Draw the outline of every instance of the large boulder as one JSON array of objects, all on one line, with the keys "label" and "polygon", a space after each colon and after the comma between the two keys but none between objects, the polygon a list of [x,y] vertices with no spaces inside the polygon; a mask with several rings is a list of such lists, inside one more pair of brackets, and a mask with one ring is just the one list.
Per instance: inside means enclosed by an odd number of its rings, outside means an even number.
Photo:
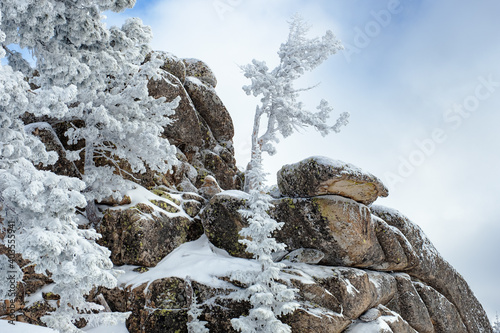
[{"label": "large boulder", "polygon": [[[217,181],[223,189],[239,189],[241,186],[241,180],[239,177],[237,168],[235,166],[236,162],[231,148],[231,150],[225,147],[219,145],[213,150],[205,150],[201,153],[203,164],[202,169],[198,172],[203,175],[203,171],[207,172],[207,175],[212,175]],[[204,181],[204,177],[200,177],[200,181]]]},{"label": "large boulder", "polygon": [[128,264],[149,267],[155,266],[160,260],[180,245],[199,236],[196,220],[192,219],[184,210],[185,205],[174,199],[166,197],[160,197],[149,204],[139,203],[134,206],[126,208],[117,207],[106,210],[97,230],[102,236],[98,243],[111,249],[111,260],[116,265]]},{"label": "large boulder", "polygon": [[198,59],[192,58],[185,58],[181,60],[184,62],[186,71],[186,76],[190,76],[196,78],[205,84],[213,88],[215,88],[217,84],[217,80],[213,72],[208,65],[204,62]]},{"label": "large boulder", "polygon": [[[173,185],[179,190],[186,190],[193,191],[193,187],[199,187],[207,175],[214,176],[223,189],[230,189],[239,188],[241,182],[238,176],[232,141],[234,134],[234,127],[229,113],[211,85],[207,85],[207,81],[212,82],[209,68],[203,62],[187,59],[181,60],[170,54],[162,52],[154,52],[145,59],[148,60],[153,55],[164,61],[162,79],[152,80],[148,83],[149,94],[156,98],[165,97],[167,101],[180,97],[179,105],[172,117],[172,123],[165,128],[164,135],[169,139],[170,143],[177,147],[185,160],[197,173],[196,179],[192,180],[188,175],[178,168],[174,168],[174,176],[167,176],[167,181],[173,181]],[[205,81],[199,81],[205,77]]]},{"label": "large boulder", "polygon": [[234,134],[234,126],[230,115],[226,108],[216,93],[214,88],[206,85],[201,81],[195,77],[188,76],[184,85],[196,108],[200,115],[204,118],[218,142],[225,143],[223,142],[232,141]]},{"label": "large boulder", "polygon": [[328,293],[334,295],[339,302],[338,308],[332,309],[351,319],[356,319],[367,310],[380,304],[386,304],[393,298],[397,291],[396,281],[390,274],[352,268],[338,267],[334,268],[330,268],[330,274],[315,277],[316,283],[326,289]]},{"label": "large boulder", "polygon": [[434,333],[435,331],[428,309],[415,288],[410,276],[404,273],[395,273],[393,275],[396,281],[397,287],[397,293],[395,296],[387,306],[389,308],[400,315],[405,320],[419,333]]},{"label": "large boulder", "polygon": [[[111,308],[121,307],[128,311],[132,311],[131,315],[127,320],[127,328],[129,332],[140,333],[183,332],[187,332],[186,324],[188,320],[187,315],[187,310],[189,305],[185,294],[186,282],[182,279],[171,277],[154,280],[149,285],[145,283],[134,288],[128,287],[124,289],[120,289],[116,288],[111,292],[106,293]],[[121,298],[109,297],[115,293],[121,294]],[[114,305],[118,299],[118,305]]]},{"label": "large boulder", "polygon": [[[288,252],[300,249],[315,249],[324,255],[317,262],[324,265],[337,265],[359,267],[367,267],[387,271],[407,269],[416,265],[418,258],[412,247],[401,232],[370,213],[367,207],[353,200],[338,196],[327,195],[311,198],[281,198],[273,201],[274,207],[269,213],[275,220],[285,222],[281,230],[275,232],[275,236],[278,241],[286,244]],[[238,242],[241,237],[238,232],[248,224],[238,211],[244,208],[249,195],[239,191],[225,191],[213,197],[201,215],[206,234],[214,245],[227,251],[232,255],[247,258],[252,256],[245,251],[246,247]],[[288,258],[283,254],[275,258]]]},{"label": "large boulder", "polygon": [[491,325],[483,308],[473,293],[466,281],[438,252],[419,226],[410,221],[409,219],[396,210],[381,206],[371,206],[371,210],[373,214],[379,217],[389,224],[399,229],[410,243],[414,249],[418,249],[419,264],[405,272],[410,275],[419,279],[436,290],[452,303],[457,309],[461,317],[469,332],[492,332]]},{"label": "large boulder", "polygon": [[[154,51],[144,58],[146,63],[153,57],[162,60],[160,76],[147,82],[150,96],[171,101],[179,97],[179,104],[171,118],[172,122],[166,126],[163,135],[177,148],[180,164],[173,167],[172,173],[163,174],[147,169],[144,174],[133,173],[127,161],[123,160],[115,160],[113,164],[106,158],[95,158],[96,166],[118,166],[123,170],[124,177],[145,187],[164,185],[182,191],[195,192],[207,175],[214,176],[223,189],[241,189],[242,179],[236,165],[232,140],[234,129],[230,115],[215,91],[216,79],[209,67],[203,62],[193,59],[180,59],[169,53]],[[77,177],[83,172],[83,157],[74,163],[65,159],[65,149],[75,151],[84,149],[85,144],[83,140],[70,144],[65,134],[68,129],[85,126],[81,121],[57,122],[46,116],[40,118],[27,113],[22,117],[25,124],[48,122],[47,126],[30,125],[29,129],[39,136],[46,145],[48,150],[55,150],[60,156],[59,161],[48,169],[60,174]],[[185,83],[187,76],[192,78]]]},{"label": "large boulder", "polygon": [[484,332],[486,331],[476,329],[472,330],[468,330],[464,324],[459,313],[458,312],[456,307],[445,297],[431,287],[420,283],[415,283],[414,285],[421,298],[426,305],[432,322],[436,332],[451,332],[456,333],[479,332]]},{"label": "large boulder", "polygon": [[319,264],[328,265],[337,265],[361,267],[370,267],[384,262],[384,253],[377,239],[370,212],[367,207],[352,200],[337,196],[330,195],[311,198],[282,198],[273,201],[274,207],[271,214],[275,220],[285,222],[281,230],[277,231],[275,236],[277,240],[287,245],[287,250],[290,251],[301,248],[314,248],[326,254]]},{"label": "large boulder", "polygon": [[166,127],[164,134],[169,140],[171,144],[173,144],[182,149],[185,146],[203,146],[204,134],[202,131],[198,114],[189,96],[179,78],[164,70],[161,75],[161,79],[155,80],[150,80],[148,84],[149,95],[155,98],[165,97],[167,101],[172,101],[178,96],[181,98],[173,116],[171,115],[172,123]]},{"label": "large boulder", "polygon": [[[224,287],[216,287],[197,282],[189,278],[165,277],[147,282],[129,283],[113,289],[100,288],[96,294],[102,294],[112,311],[132,311],[131,315],[127,321],[127,327],[130,333],[169,332],[188,332],[186,326],[190,319],[187,312],[195,301],[201,312],[199,320],[207,322],[206,326],[211,332],[218,333],[237,332],[232,328],[230,320],[249,313],[250,306],[248,302],[234,300],[228,295],[242,285],[239,281],[231,280],[226,277],[218,277],[225,281]],[[299,290],[297,300],[301,307],[292,314],[281,316],[281,320],[292,328],[292,332],[341,333],[355,320],[372,308],[378,308],[393,298],[397,290],[394,277],[387,273],[381,273],[351,268],[336,268],[295,263],[287,266],[285,270],[291,278],[290,283]]]},{"label": "large boulder", "polygon": [[231,190],[229,191],[224,191],[212,197],[210,201],[201,214],[201,218],[205,233],[212,244],[217,247],[226,250],[230,255],[245,258],[252,258],[252,254],[246,252],[246,246],[238,242],[240,238],[239,231],[248,225],[239,212],[239,210],[245,208],[246,203],[250,196],[244,192]]},{"label": "large boulder", "polygon": [[373,267],[379,270],[388,270],[397,271],[406,270],[415,266],[419,263],[419,259],[415,251],[412,246],[403,234],[396,228],[387,224],[386,222],[372,214],[372,220],[377,238],[383,250],[385,257],[384,262]]},{"label": "large boulder", "polygon": [[[99,288],[98,294],[103,295],[112,311],[133,312],[127,321],[127,328],[131,333],[170,332],[188,332],[186,324],[190,321],[188,312],[194,301],[202,311],[199,320],[206,322],[206,327],[213,333],[236,333],[231,324],[231,319],[247,315],[251,305],[245,301],[238,301],[226,296],[238,287],[234,286],[228,288],[218,288],[187,279],[174,277],[166,277],[138,285],[129,285],[118,287],[113,289]],[[310,302],[311,294],[304,298],[300,297],[301,308],[293,313],[282,317],[283,321],[291,326],[293,332],[308,332],[308,328],[321,333],[340,332],[351,323],[350,319],[325,307]]]},{"label": "large boulder", "polygon": [[320,195],[331,194],[343,196],[367,205],[371,204],[379,197],[386,197],[388,194],[388,190],[378,178],[350,164],[324,157],[315,156],[317,157],[311,157],[297,163],[283,166],[278,172],[278,186],[281,192],[284,196],[295,197],[311,197]]}]

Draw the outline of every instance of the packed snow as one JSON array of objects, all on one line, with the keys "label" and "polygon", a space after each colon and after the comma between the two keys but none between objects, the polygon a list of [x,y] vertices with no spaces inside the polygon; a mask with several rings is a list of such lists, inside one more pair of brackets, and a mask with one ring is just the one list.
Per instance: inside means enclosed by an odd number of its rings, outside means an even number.
[{"label": "packed snow", "polygon": [[101,326],[93,328],[84,328],[83,331],[89,333],[129,333],[129,332],[126,327],[125,323],[121,323],[116,325],[108,326]]},{"label": "packed snow", "polygon": [[[0,332],[5,333],[27,333],[25,332],[34,333],[59,333],[52,329],[45,327],[32,325],[30,324],[18,322],[14,322],[14,324],[9,323],[9,321],[5,320],[0,320]],[[126,329],[125,331],[115,331],[117,332],[110,331],[106,331],[106,333],[129,333]],[[96,330],[91,333],[98,333]],[[100,331],[103,332],[105,331]]]},{"label": "packed snow", "polygon": [[357,321],[353,324],[347,329],[346,333],[363,333],[384,332],[392,332],[392,331],[389,325],[382,318],[384,317],[380,317],[375,320],[370,322]]},{"label": "packed snow", "polygon": [[184,279],[189,276],[193,280],[216,288],[223,287],[230,287],[230,284],[219,279],[218,277],[227,276],[233,271],[244,270],[257,270],[261,268],[255,261],[232,257],[225,251],[217,248],[213,246],[204,234],[198,240],[185,243],[180,246],[168,255],[153,268],[144,273],[135,275],[130,273],[131,266],[126,266],[124,270],[130,272],[118,277],[119,285],[130,285],[134,288],[145,283],[149,283],[155,280],[170,277],[176,277]]}]

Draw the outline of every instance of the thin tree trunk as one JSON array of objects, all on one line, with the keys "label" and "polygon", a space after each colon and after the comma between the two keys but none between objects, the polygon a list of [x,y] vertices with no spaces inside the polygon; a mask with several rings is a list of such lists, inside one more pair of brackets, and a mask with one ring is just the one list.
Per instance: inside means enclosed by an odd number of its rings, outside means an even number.
[{"label": "thin tree trunk", "polygon": [[[87,200],[86,212],[87,218],[91,224],[95,226],[99,221],[98,213],[96,205],[94,199],[89,199],[91,200]],[[94,167],[94,159],[93,161],[94,153],[94,147],[91,142],[87,142],[86,145],[85,150],[84,173],[90,169]],[[88,187],[84,190],[89,193],[92,189]]]},{"label": "thin tree trunk", "polygon": [[251,156],[250,161],[247,165],[246,172],[244,187],[244,191],[248,193],[252,189],[255,187],[255,184],[251,184],[248,176],[248,172],[250,171],[258,156],[259,144],[258,140],[259,138],[260,121],[262,113],[259,107],[257,105],[254,121],[252,136],[251,141],[252,139]]},{"label": "thin tree trunk", "polygon": [[87,200],[86,212],[87,218],[92,225],[96,225],[99,222],[100,218],[98,217],[98,213],[96,205],[94,200],[89,200],[88,202]]}]

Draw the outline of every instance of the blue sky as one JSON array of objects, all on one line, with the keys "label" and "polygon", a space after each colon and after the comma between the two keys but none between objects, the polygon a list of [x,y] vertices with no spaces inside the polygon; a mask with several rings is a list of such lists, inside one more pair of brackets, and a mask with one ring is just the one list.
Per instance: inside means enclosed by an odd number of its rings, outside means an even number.
[{"label": "blue sky", "polygon": [[[119,15],[109,14],[108,24],[119,24],[128,16],[137,16],[154,29],[154,48],[171,52],[181,57],[194,57],[206,61],[215,72],[219,82],[217,90],[232,115],[236,127],[235,145],[238,164],[243,167],[248,160],[250,131],[256,99],[246,96],[240,87],[246,83],[237,66],[248,63],[254,58],[276,64],[278,46],[286,39],[288,27],[286,21],[295,13],[299,13],[313,25],[311,35],[318,35],[331,28],[346,46],[355,46],[358,53],[341,53],[334,56],[321,67],[300,81],[305,86],[321,82],[319,87],[303,96],[305,103],[313,108],[321,98],[327,99],[335,108],[335,112],[351,111],[351,123],[339,134],[323,138],[312,131],[296,134],[278,144],[278,154],[264,161],[271,182],[275,181],[275,173],[284,163],[292,163],[312,155],[323,155],[352,163],[380,177],[390,187],[390,196],[379,203],[398,209],[420,225],[446,259],[466,278],[492,319],[500,307],[500,288],[498,284],[500,249],[500,224],[498,216],[500,149],[499,113],[500,101],[500,24],[498,17],[500,2],[492,0],[476,2],[461,0],[400,0],[399,6],[391,7],[394,1],[330,0],[307,1],[303,0],[138,0],[135,8]],[[380,14],[390,12],[389,20],[380,19]]]}]

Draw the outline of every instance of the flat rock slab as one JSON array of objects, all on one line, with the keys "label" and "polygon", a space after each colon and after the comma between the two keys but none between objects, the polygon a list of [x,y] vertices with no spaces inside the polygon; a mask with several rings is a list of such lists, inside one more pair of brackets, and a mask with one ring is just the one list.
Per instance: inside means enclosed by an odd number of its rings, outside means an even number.
[{"label": "flat rock slab", "polygon": [[283,166],[278,172],[278,186],[281,192],[284,196],[295,197],[310,197],[329,194],[338,195],[349,198],[366,205],[373,203],[379,197],[386,197],[388,194],[388,190],[380,180],[373,175],[362,170],[354,165],[320,156],[316,156],[308,158],[297,163]]}]

